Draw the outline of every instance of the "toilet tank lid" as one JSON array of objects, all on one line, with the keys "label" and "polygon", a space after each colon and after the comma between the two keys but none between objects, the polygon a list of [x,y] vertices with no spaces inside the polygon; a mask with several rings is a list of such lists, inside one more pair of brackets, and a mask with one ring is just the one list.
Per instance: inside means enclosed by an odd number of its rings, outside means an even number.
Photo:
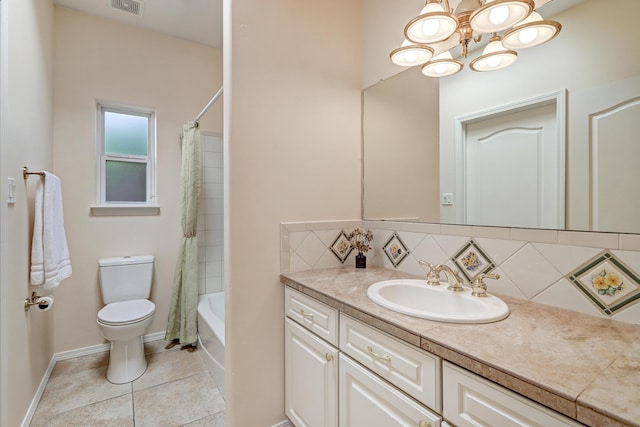
[{"label": "toilet tank lid", "polygon": [[127,265],[138,264],[151,263],[155,260],[153,255],[142,255],[140,256],[127,256],[107,258],[99,259],[98,263],[100,267],[110,266]]}]

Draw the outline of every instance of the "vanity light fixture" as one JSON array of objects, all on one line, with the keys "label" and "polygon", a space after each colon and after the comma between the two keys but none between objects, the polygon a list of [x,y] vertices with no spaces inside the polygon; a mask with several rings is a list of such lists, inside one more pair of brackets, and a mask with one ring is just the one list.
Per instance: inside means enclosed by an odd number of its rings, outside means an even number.
[{"label": "vanity light fixture", "polygon": [[[561,24],[551,20],[544,20],[536,10],[534,0],[460,0],[455,10],[450,9],[449,0],[426,0],[426,4],[418,16],[408,22],[404,30],[405,40],[401,47],[392,51],[390,57],[395,64],[407,67],[424,64],[421,71],[425,76],[438,77],[455,74],[463,68],[463,62],[454,58],[448,49],[461,45],[461,56],[467,59],[470,41],[479,43],[484,33],[493,35],[481,55],[469,63],[473,71],[488,71],[503,68],[514,63],[518,54],[516,50],[541,44],[554,38],[561,31]],[[427,49],[431,54],[428,60],[423,59],[428,56]],[[504,31],[502,36],[497,34]]]},{"label": "vanity light fixture", "polygon": [[470,68],[475,71],[489,71],[504,68],[514,63],[517,58],[517,51],[506,49],[503,45],[501,39],[495,32],[489,43],[484,49],[482,55],[476,58],[470,62]]},{"label": "vanity light fixture", "polygon": [[425,64],[421,70],[424,75],[430,77],[442,77],[455,74],[462,70],[463,66],[463,62],[453,58],[449,51],[446,51],[432,58],[432,60]]},{"label": "vanity light fixture", "polygon": [[428,46],[413,43],[405,39],[401,46],[392,51],[390,55],[392,62],[401,66],[412,66],[421,65],[429,61],[433,55],[433,49]]}]

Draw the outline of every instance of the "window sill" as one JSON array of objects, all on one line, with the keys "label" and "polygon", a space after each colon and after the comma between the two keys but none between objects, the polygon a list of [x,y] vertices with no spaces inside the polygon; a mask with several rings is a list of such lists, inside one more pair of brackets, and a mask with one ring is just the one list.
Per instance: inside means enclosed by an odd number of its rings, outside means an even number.
[{"label": "window sill", "polygon": [[160,206],[142,205],[100,205],[96,206],[90,206],[91,216],[144,216],[159,215],[160,211]]}]

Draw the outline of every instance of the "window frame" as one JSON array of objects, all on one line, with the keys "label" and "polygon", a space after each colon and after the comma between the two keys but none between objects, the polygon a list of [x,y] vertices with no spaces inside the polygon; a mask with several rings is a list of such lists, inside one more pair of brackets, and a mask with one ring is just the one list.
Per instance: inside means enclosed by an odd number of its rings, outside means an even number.
[{"label": "window frame", "polygon": [[[156,171],[157,167],[156,150],[156,109],[146,107],[127,105],[120,103],[97,101],[96,106],[96,169],[97,173],[96,180],[96,205],[91,207],[92,215],[150,215],[159,213],[159,207],[157,203],[156,186]],[[108,112],[148,118],[148,130],[147,155],[135,155],[107,153],[105,143],[105,115]],[[126,201],[110,202],[106,200],[106,166],[108,161],[117,161],[131,163],[143,163],[147,165],[146,172],[146,201]]]}]

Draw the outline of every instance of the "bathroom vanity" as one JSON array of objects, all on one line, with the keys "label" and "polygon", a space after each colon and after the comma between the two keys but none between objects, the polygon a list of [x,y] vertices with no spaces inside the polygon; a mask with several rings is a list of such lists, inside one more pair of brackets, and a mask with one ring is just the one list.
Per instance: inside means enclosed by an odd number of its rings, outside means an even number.
[{"label": "bathroom vanity", "polygon": [[296,426],[338,426],[342,427],[408,425],[421,427],[454,425],[458,427],[483,425],[606,426],[640,425],[640,326],[608,320],[535,303],[504,297],[510,309],[510,316],[498,322],[482,324],[452,324],[416,318],[388,310],[372,302],[367,296],[367,287],[379,281],[414,277],[400,272],[373,267],[365,269],[339,268],[282,274],[281,281],[285,285],[286,414]]}]

